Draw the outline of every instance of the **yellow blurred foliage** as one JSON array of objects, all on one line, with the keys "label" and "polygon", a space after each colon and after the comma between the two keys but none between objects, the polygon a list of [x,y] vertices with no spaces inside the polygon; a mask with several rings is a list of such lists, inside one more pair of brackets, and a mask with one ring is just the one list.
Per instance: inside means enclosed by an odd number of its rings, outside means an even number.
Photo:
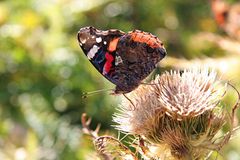
[{"label": "yellow blurred foliage", "polygon": [[27,137],[27,141],[26,148],[28,152],[28,159],[36,159],[37,157],[36,158],[38,146],[39,145],[38,143],[37,136],[34,132],[30,130],[28,133]]},{"label": "yellow blurred foliage", "polygon": [[0,4],[0,25],[4,24],[6,21],[8,17],[9,13],[9,11],[6,5]]},{"label": "yellow blurred foliage", "polygon": [[41,24],[41,17],[36,13],[30,10],[26,10],[28,11],[24,11],[22,14],[20,21],[20,23],[26,27],[28,29],[33,29],[37,27],[37,26]]},{"label": "yellow blurred foliage", "polygon": [[218,29],[217,28],[214,21],[210,18],[204,18],[206,19],[201,19],[199,25],[204,31],[214,32]]}]

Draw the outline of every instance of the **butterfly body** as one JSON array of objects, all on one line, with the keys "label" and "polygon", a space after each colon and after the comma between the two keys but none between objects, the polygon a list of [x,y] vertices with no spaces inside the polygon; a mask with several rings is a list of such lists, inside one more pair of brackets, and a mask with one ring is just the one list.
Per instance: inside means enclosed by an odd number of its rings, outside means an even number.
[{"label": "butterfly body", "polygon": [[100,73],[110,81],[116,85],[114,93],[127,93],[133,90],[138,87],[142,80],[146,78],[154,69],[156,65],[161,59],[165,57],[166,51],[161,41],[155,36],[147,32],[136,30],[126,33],[119,30],[111,29],[106,31],[98,30],[93,27],[86,27],[79,30],[78,35],[78,41],[83,51],[90,61]]}]

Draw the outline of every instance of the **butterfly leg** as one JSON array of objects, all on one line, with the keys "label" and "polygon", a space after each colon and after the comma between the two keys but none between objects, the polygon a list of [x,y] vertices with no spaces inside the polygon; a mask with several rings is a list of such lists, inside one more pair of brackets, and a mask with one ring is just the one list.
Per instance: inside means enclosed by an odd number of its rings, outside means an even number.
[{"label": "butterfly leg", "polygon": [[134,104],[129,97],[125,96],[127,95],[123,93],[123,96],[132,104],[133,108],[134,111],[135,109],[136,108]]}]

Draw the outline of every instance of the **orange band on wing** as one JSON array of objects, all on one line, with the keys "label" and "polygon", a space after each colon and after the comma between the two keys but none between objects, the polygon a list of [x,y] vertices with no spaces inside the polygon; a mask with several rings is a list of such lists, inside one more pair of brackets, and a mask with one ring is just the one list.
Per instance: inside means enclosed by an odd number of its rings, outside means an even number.
[{"label": "orange band on wing", "polygon": [[110,52],[114,52],[116,50],[117,44],[119,40],[119,38],[115,38],[117,39],[112,39],[114,40],[110,41],[108,48],[109,53]]},{"label": "orange band on wing", "polygon": [[132,37],[133,41],[143,43],[148,43],[146,44],[153,48],[161,47],[161,42],[155,37],[153,35],[142,32],[132,32],[131,35],[132,33]]}]

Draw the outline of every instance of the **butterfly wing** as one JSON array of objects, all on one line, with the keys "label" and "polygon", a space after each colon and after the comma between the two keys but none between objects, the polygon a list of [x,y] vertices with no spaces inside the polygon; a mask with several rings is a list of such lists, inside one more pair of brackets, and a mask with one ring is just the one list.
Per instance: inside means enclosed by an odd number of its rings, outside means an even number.
[{"label": "butterfly wing", "polygon": [[79,30],[78,35],[78,42],[84,53],[88,58],[89,60],[98,71],[106,78],[113,83],[117,85],[118,82],[112,78],[113,73],[114,75],[115,67],[115,62],[116,48],[119,38],[125,34],[125,33],[119,30],[112,29],[110,30],[105,31],[99,30],[93,27],[84,27]]},{"label": "butterfly wing", "polygon": [[136,30],[133,31],[128,33],[120,37],[116,50],[115,61],[115,71],[113,77],[117,83],[116,84],[116,88],[115,93],[126,93],[131,91],[137,87],[141,82],[144,79],[155,69],[158,62],[165,57],[166,51],[161,41],[155,36],[147,32]]}]

